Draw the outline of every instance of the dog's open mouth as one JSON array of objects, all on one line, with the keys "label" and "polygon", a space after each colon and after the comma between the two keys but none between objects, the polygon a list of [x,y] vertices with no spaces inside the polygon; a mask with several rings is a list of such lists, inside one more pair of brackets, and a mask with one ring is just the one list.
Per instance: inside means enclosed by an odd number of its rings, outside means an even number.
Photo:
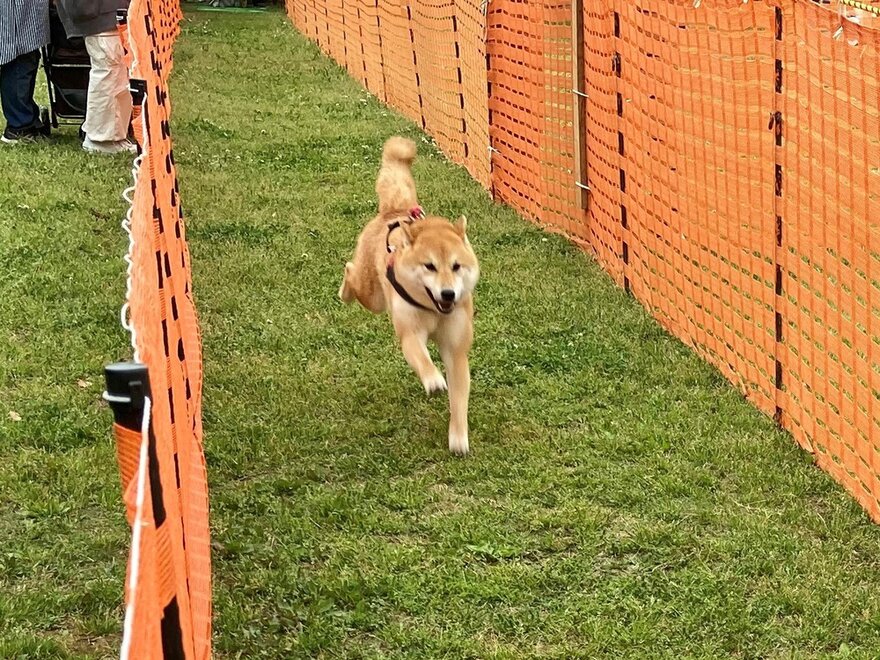
[{"label": "dog's open mouth", "polygon": [[448,314],[452,312],[455,305],[455,301],[438,301],[433,295],[430,289],[426,286],[426,290],[431,300],[439,312],[443,314]]}]

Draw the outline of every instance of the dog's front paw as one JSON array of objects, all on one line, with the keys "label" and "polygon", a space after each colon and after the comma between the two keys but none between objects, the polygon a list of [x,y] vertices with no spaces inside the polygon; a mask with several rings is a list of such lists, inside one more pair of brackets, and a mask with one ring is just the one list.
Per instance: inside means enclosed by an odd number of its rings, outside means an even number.
[{"label": "dog's front paw", "polygon": [[458,434],[450,432],[449,437],[449,449],[453,454],[461,456],[467,455],[469,451],[469,442],[467,434]]},{"label": "dog's front paw", "polygon": [[422,380],[426,392],[429,396],[446,390],[447,386],[445,379],[438,369],[435,372]]}]

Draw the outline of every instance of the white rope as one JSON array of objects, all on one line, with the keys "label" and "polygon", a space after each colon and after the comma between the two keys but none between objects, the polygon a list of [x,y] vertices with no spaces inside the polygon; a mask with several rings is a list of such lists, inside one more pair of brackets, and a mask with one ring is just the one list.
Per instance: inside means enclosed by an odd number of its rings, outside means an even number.
[{"label": "white rope", "polygon": [[[127,267],[127,277],[125,302],[120,311],[120,321],[123,329],[130,334],[134,362],[140,362],[136,339],[136,331],[129,319],[130,304],[132,289],[133,254],[135,241],[132,232],[132,220],[134,195],[141,166],[148,153],[149,139],[146,120],[147,92],[145,88],[140,117],[142,138],[141,153],[133,159],[133,163],[131,171],[132,181],[131,186],[123,190],[122,195],[128,206],[122,227],[130,239],[127,253],[124,257]],[[138,50],[135,43],[129,37],[128,45],[131,58],[131,64],[129,68],[129,80],[140,78],[138,74],[139,60]],[[129,25],[129,36],[131,28]]]},{"label": "white rope", "polygon": [[146,487],[146,481],[149,458],[149,437],[151,406],[151,399],[145,396],[138,465],[136,499],[129,568],[129,578],[128,585],[129,597],[124,620],[123,638],[120,656],[121,660],[129,660],[131,650],[133,629],[135,613],[136,593],[139,575],[142,528],[148,523],[144,523],[144,506]]},{"label": "white rope", "polygon": [[120,321],[123,328],[129,333],[134,354],[133,358],[135,362],[140,362],[137,344],[136,330],[129,320],[130,303],[133,283],[133,257],[135,241],[132,231],[132,223],[134,195],[141,166],[147,155],[148,147],[148,138],[146,126],[146,92],[140,118],[142,126],[143,144],[141,148],[141,154],[134,158],[131,171],[132,185],[123,191],[122,196],[128,206],[125,217],[121,225],[130,240],[127,252],[123,259],[127,265],[126,269],[127,275],[125,301],[120,311]]}]

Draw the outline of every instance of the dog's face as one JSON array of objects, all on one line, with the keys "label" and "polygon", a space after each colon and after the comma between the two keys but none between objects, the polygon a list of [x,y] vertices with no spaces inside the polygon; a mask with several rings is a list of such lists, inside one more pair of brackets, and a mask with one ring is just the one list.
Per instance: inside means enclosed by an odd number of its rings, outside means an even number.
[{"label": "dog's face", "polygon": [[462,216],[454,225],[442,218],[431,217],[418,221],[404,228],[410,245],[402,250],[396,263],[397,276],[411,292],[424,292],[439,313],[448,314],[454,310],[456,305],[472,294],[479,276],[479,266],[466,234],[467,220]]}]

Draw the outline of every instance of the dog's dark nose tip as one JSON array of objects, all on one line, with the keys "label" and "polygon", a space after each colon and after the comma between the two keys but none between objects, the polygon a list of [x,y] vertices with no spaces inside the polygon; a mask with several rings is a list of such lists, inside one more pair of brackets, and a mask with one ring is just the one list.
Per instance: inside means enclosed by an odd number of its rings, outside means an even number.
[{"label": "dog's dark nose tip", "polygon": [[443,301],[448,302],[454,301],[455,297],[455,290],[445,289],[441,291],[441,297]]}]

